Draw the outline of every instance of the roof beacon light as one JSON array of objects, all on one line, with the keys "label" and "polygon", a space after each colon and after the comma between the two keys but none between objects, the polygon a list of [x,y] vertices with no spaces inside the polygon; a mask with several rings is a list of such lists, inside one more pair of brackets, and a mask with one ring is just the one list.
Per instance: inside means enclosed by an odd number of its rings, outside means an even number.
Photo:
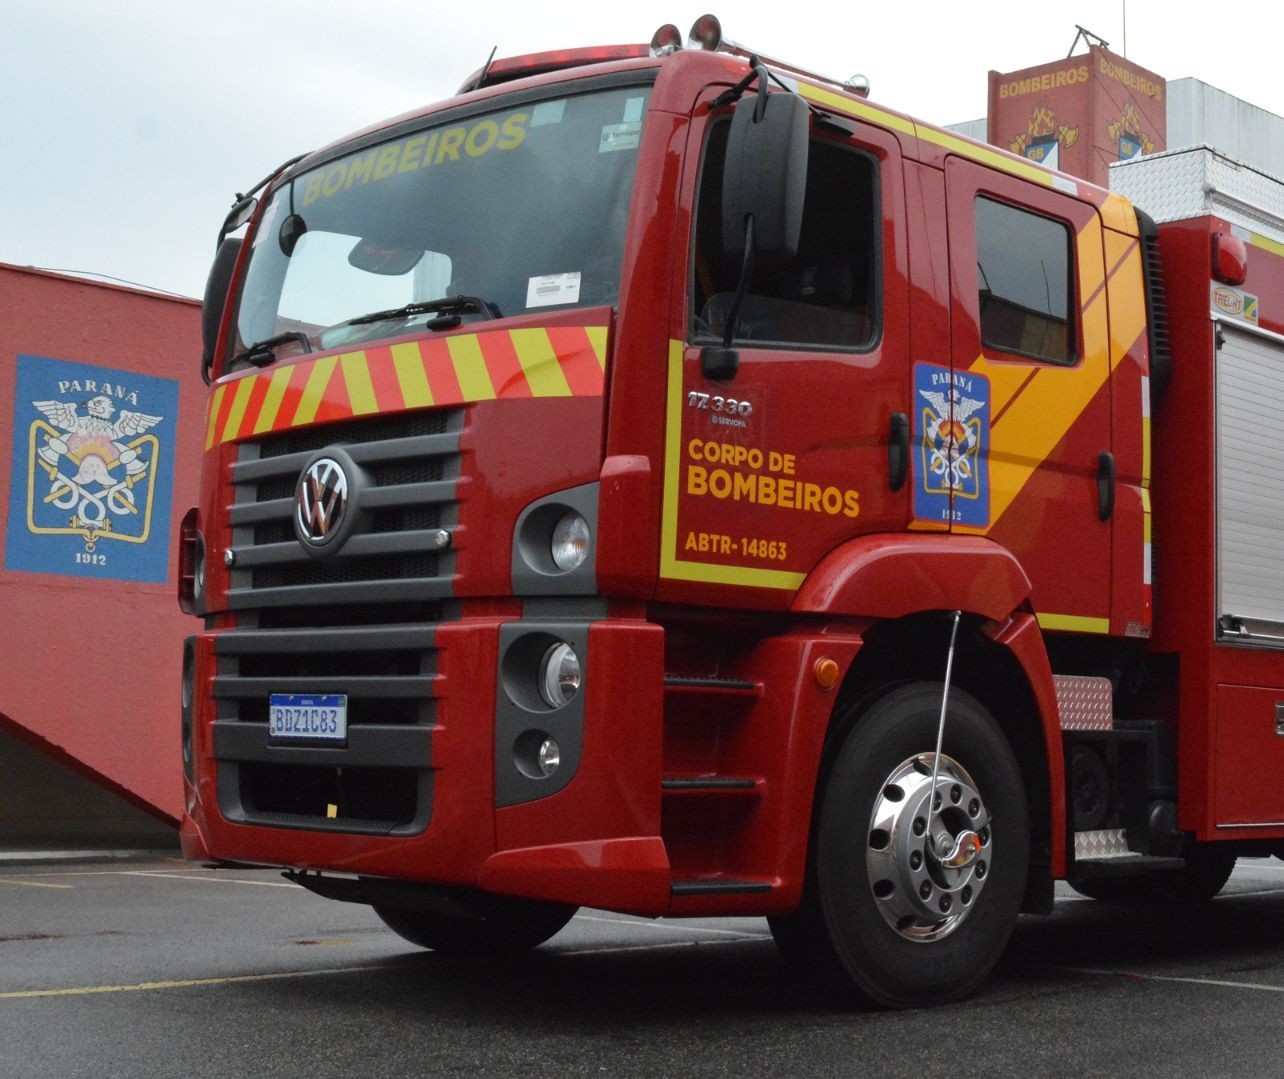
[{"label": "roof beacon light", "polygon": [[662,25],[654,34],[650,43],[650,54],[654,57],[661,57],[668,56],[682,49],[682,40],[680,32],[676,26],[670,23]]},{"label": "roof beacon light", "polygon": [[722,42],[722,31],[720,23],[717,17],[711,14],[704,14],[693,23],[687,39],[687,48],[709,51],[717,51]]}]

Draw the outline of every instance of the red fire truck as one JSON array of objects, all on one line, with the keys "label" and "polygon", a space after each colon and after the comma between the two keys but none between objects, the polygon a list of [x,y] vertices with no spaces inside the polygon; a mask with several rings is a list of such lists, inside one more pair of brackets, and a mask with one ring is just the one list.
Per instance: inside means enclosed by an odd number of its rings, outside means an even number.
[{"label": "red fire truck", "polygon": [[236,203],[223,229],[205,303],[205,372],[211,384],[200,506],[187,515],[180,552],[181,602],[205,622],[185,646],[183,729],[187,858],[274,866],[319,895],[364,903],[412,943],[461,955],[538,946],[584,905],[649,916],[765,915],[784,954],[813,975],[890,1006],[958,999],[986,977],[1021,911],[1049,912],[1058,878],[1102,900],[1200,902],[1220,890],[1239,855],[1284,852],[1284,570],[1276,557],[1284,526],[1277,402],[1284,349],[1284,235],[1266,214],[1249,228],[1205,207],[1160,227],[1121,196],[871,104],[862,93],[730,45],[706,16],[686,43],[668,26],[647,46],[562,51],[492,62],[449,100],[290,162]]}]

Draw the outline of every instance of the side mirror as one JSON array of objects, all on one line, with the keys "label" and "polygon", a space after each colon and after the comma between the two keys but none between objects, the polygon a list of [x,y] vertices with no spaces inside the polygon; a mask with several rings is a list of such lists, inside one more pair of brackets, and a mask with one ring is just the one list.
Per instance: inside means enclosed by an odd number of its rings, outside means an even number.
[{"label": "side mirror", "polygon": [[216,253],[207,281],[203,299],[202,318],[203,351],[202,358],[202,376],[206,384],[210,382],[218,335],[234,269],[242,246],[242,239],[230,237],[222,240]]},{"label": "side mirror", "polygon": [[809,109],[804,99],[792,92],[743,96],[736,104],[727,143],[723,184],[723,246],[730,256],[745,254],[746,218],[753,218],[753,257],[760,262],[786,261],[796,255],[799,242],[807,175]]}]

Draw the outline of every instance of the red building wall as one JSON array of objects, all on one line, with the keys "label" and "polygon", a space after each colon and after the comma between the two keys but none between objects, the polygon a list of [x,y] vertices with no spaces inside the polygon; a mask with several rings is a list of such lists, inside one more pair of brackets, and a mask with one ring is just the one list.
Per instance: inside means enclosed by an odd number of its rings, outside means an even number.
[{"label": "red building wall", "polygon": [[199,373],[200,306],[195,302],[0,264],[0,592],[0,726],[162,818],[176,820],[181,811],[179,696],[182,640],[197,624],[176,607],[173,551],[179,520],[196,500],[205,394]]}]

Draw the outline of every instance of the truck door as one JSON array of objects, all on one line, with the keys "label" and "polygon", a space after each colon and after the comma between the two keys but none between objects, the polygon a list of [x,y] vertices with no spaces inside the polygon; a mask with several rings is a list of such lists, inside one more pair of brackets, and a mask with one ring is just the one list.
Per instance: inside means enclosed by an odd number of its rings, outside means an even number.
[{"label": "truck door", "polygon": [[[928,465],[916,489],[916,516],[924,504],[937,513],[947,495],[953,531],[986,535],[1015,553],[1032,582],[1034,607],[1044,629],[1109,633],[1112,572],[1110,498],[1112,481],[1109,343],[1102,228],[1096,208],[1072,195],[952,156],[945,167],[951,275],[951,372],[918,362],[915,371],[915,443]],[[951,452],[942,431],[953,437],[961,451]],[[925,484],[935,501],[921,494]]]},{"label": "truck door", "polygon": [[908,509],[908,484],[889,482],[889,434],[893,412],[904,410],[907,376],[907,297],[903,186],[899,143],[892,132],[846,119],[813,125],[800,251],[789,263],[755,266],[736,321],[733,343],[740,357],[736,375],[720,382],[702,374],[701,349],[723,340],[741,270],[740,260],[723,253],[720,188],[730,109],[711,116],[702,106],[693,117],[682,201],[694,209],[689,251],[674,285],[675,336],[669,359],[660,597],[690,601],[706,594],[710,601],[785,607],[811,567],[843,541],[860,532],[904,530]]}]

